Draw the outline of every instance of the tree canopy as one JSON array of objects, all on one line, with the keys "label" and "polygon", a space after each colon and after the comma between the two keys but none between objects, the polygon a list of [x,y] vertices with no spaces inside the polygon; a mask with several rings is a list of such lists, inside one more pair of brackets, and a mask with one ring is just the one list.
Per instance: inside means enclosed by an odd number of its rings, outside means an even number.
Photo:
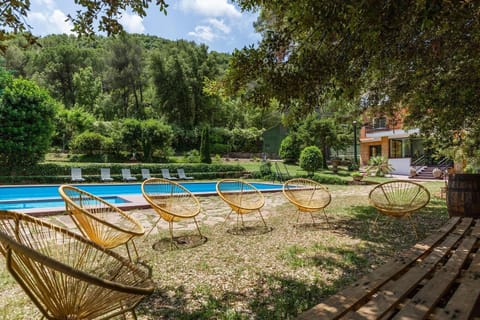
[{"label": "tree canopy", "polygon": [[[97,27],[98,31],[105,32],[109,35],[123,32],[123,27],[118,21],[124,11],[129,10],[141,17],[146,16],[146,12],[153,0],[134,0],[112,1],[104,0],[100,1],[94,0],[74,0],[75,4],[80,5],[82,9],[76,11],[76,15],[68,15],[68,19],[73,23],[73,31],[80,35],[86,35],[90,36],[94,35]],[[0,6],[0,49],[4,50],[6,48],[1,42],[9,37],[8,32],[28,32],[27,37],[31,42],[36,41],[36,37],[32,36],[30,32],[30,26],[24,22],[30,9],[30,0],[25,1],[1,1]],[[164,0],[155,0],[156,6],[158,6],[160,11],[165,13],[168,6]]]},{"label": "tree canopy", "polygon": [[274,97],[289,114],[301,118],[306,112],[319,108],[331,99],[340,97],[356,104],[358,114],[368,106],[389,114],[399,110],[408,110],[406,125],[419,127],[425,135],[435,138],[439,144],[449,145],[454,132],[464,131],[472,139],[480,140],[471,133],[478,132],[480,124],[480,1],[415,0],[401,1],[378,0],[372,1],[302,0],[297,1],[281,0],[235,0],[244,10],[260,10],[260,16],[255,27],[263,35],[259,47],[248,47],[234,53],[229,72],[225,82],[229,93],[235,93],[250,101],[267,101]]},{"label": "tree canopy", "polygon": [[15,175],[19,169],[25,169],[42,159],[49,148],[54,128],[53,120],[55,112],[55,105],[53,100],[49,96],[46,91],[40,88],[32,81],[24,79],[12,79],[4,69],[0,67],[0,120],[2,124],[0,127],[0,165],[10,171],[11,175]]}]

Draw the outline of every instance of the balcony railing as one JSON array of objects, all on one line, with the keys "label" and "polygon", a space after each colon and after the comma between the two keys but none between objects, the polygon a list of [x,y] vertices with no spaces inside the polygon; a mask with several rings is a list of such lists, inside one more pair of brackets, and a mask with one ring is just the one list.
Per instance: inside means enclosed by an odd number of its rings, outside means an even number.
[{"label": "balcony railing", "polygon": [[382,127],[378,127],[368,126],[370,125],[365,126],[365,131],[366,133],[370,133],[382,131],[386,131],[393,130],[393,126],[387,124],[387,125]]}]

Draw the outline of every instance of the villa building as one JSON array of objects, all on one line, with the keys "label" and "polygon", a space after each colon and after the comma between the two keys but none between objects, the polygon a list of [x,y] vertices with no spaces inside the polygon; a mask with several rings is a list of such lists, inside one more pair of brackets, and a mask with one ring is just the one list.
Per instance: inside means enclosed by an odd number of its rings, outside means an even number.
[{"label": "villa building", "polygon": [[382,156],[387,159],[394,169],[394,174],[403,174],[408,175],[412,162],[419,158],[424,154],[423,143],[423,139],[418,137],[419,129],[411,129],[407,130],[403,128],[403,121],[401,116],[389,117],[382,115],[378,115],[370,117],[365,114],[363,120],[359,138],[360,142],[360,165],[367,165],[370,158],[377,156]]}]

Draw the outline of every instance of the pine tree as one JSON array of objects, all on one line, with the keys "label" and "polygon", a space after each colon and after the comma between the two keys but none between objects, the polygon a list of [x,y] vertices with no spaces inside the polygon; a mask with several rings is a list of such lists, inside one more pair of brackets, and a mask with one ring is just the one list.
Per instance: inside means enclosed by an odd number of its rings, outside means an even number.
[{"label": "pine tree", "polygon": [[207,126],[203,128],[201,136],[200,155],[200,162],[210,164],[212,161],[210,156],[210,152],[209,131],[209,127]]}]

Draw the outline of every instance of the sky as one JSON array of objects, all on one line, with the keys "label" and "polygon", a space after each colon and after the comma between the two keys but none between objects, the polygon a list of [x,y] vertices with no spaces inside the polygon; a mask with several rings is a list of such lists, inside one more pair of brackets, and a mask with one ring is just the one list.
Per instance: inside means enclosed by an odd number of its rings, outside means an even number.
[{"label": "sky", "polygon": [[[232,53],[234,49],[240,49],[245,46],[256,45],[260,39],[260,35],[254,32],[253,23],[257,17],[257,13],[241,12],[239,8],[230,1],[226,0],[166,0],[169,5],[166,16],[154,4],[150,4],[146,17],[141,18],[128,12],[124,13],[120,21],[126,31],[130,33],[139,33],[153,35],[172,40],[184,39],[190,41],[206,44],[210,50],[228,53]],[[65,21],[68,14],[74,15],[78,7],[74,4],[74,0],[32,0],[27,22],[32,28],[31,32],[38,36],[45,36],[51,34],[72,34],[71,30],[72,26],[71,22]]]}]

